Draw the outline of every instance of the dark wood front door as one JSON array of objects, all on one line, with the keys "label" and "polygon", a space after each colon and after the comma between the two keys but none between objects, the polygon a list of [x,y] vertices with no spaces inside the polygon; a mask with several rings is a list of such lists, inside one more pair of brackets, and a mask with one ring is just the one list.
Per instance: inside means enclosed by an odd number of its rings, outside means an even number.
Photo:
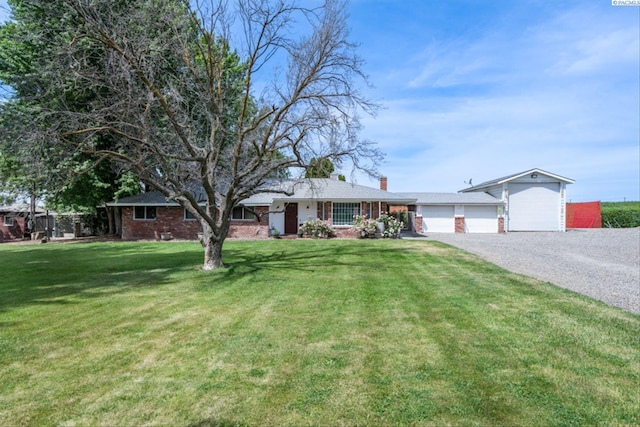
[{"label": "dark wood front door", "polygon": [[296,234],[298,230],[298,203],[289,203],[285,209],[285,234]]}]

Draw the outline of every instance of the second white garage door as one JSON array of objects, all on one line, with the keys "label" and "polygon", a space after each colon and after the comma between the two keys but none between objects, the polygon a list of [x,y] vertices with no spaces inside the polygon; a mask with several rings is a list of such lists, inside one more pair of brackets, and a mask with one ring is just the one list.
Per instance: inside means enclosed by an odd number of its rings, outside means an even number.
[{"label": "second white garage door", "polygon": [[465,206],[464,210],[465,224],[465,232],[470,233],[498,233],[497,206]]},{"label": "second white garage door", "polygon": [[423,232],[434,232],[455,233],[454,206],[422,206],[423,221],[422,226]]}]

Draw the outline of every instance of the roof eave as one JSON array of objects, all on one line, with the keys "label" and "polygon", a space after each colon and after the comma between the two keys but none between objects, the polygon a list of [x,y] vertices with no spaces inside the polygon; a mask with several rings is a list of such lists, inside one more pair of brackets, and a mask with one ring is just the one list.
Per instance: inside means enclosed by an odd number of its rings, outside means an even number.
[{"label": "roof eave", "polygon": [[571,184],[575,183],[575,180],[558,175],[536,168],[511,176],[497,182],[497,184],[502,184],[522,177],[528,175],[535,173],[542,174],[564,182]]}]

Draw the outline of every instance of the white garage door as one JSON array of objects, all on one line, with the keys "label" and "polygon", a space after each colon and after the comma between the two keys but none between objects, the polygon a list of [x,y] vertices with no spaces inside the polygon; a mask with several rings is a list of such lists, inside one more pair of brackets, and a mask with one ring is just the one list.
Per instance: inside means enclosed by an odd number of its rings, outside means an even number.
[{"label": "white garage door", "polygon": [[498,233],[497,206],[464,206],[465,228],[467,233]]},{"label": "white garage door", "polygon": [[422,213],[423,217],[422,228],[422,232],[436,232],[455,233],[454,206],[422,206]]},{"label": "white garage door", "polygon": [[509,207],[507,227],[508,231],[560,231],[560,183],[535,183],[533,184],[509,184]]}]

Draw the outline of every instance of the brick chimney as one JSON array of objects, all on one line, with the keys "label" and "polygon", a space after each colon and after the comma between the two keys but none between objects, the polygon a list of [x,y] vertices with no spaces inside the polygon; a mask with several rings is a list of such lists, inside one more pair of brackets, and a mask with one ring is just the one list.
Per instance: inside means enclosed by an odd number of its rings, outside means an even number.
[{"label": "brick chimney", "polygon": [[380,186],[380,190],[387,191],[387,178],[386,176],[382,176],[379,178]]}]

